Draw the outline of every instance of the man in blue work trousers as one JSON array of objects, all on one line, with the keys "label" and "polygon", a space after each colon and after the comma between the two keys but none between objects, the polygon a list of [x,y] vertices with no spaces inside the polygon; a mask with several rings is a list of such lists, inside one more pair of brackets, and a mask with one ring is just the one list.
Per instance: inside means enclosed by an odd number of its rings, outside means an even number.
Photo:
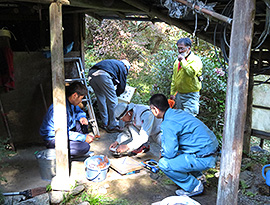
[{"label": "man in blue work trousers", "polygon": [[163,119],[161,126],[161,157],[159,161],[159,168],[173,181],[183,189],[176,190],[176,194],[180,196],[183,195],[192,196],[197,195],[202,193],[204,188],[202,182],[196,178],[202,175],[201,171],[206,170],[215,166],[216,158],[218,147],[218,142],[213,132],[207,128],[205,124],[195,117],[187,112],[182,110],[173,109],[169,108],[168,99],[162,94],[155,94],[150,99],[150,108],[155,117]]},{"label": "man in blue work trousers", "polygon": [[[88,156],[91,154],[90,150],[90,143],[93,142],[94,136],[88,133],[88,121],[86,117],[86,113],[79,108],[78,104],[82,102],[83,97],[88,93],[87,87],[80,82],[73,82],[72,84],[66,87],[66,95],[67,127],[69,142],[69,149],[71,158],[83,156]],[[54,116],[54,109],[52,104],[49,108],[43,120],[42,124],[40,128],[40,132],[41,136],[43,136],[46,148],[55,148],[55,139]]]}]

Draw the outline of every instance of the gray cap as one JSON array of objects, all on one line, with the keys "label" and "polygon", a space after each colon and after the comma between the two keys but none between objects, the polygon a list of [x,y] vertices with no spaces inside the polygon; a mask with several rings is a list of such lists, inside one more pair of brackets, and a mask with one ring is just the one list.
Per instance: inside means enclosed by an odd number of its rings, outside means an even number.
[{"label": "gray cap", "polygon": [[127,104],[125,103],[120,103],[116,106],[115,111],[115,116],[117,120],[119,120],[123,117],[124,117],[126,113],[134,108],[134,103]]}]

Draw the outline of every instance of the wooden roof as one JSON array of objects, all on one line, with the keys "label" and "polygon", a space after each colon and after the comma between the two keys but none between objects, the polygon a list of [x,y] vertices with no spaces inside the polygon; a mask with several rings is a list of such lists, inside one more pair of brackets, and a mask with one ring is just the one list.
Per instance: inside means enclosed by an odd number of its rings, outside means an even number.
[{"label": "wooden roof", "polygon": [[[199,1],[199,6],[196,4],[186,3],[186,13],[180,18],[173,18],[168,15],[171,11],[173,14],[173,9],[168,9],[165,5],[166,0],[99,0],[57,0],[63,4],[63,15],[78,13],[87,14],[92,16],[100,20],[105,19],[135,20],[150,21],[154,22],[163,21],[176,26],[190,33],[194,33],[198,37],[222,48],[224,53],[228,53],[229,47],[231,26],[233,14],[233,0],[221,0],[217,1],[211,0],[203,1]],[[0,28],[5,26],[7,21],[11,24],[15,21],[24,23],[22,30],[25,33],[30,26],[48,18],[48,7],[53,0],[15,0],[3,1],[0,1]],[[268,66],[268,61],[270,42],[267,32],[270,32],[268,16],[266,14],[269,9],[263,0],[256,0],[256,11],[253,40],[252,48],[266,48],[261,56],[264,61],[261,65]],[[252,58],[260,58],[258,53],[254,52]],[[212,12],[207,8],[214,3]],[[188,2],[185,0],[176,0],[172,2]],[[206,6],[202,2],[207,2]],[[233,38],[233,42],[238,40]],[[29,44],[33,43],[32,40]],[[203,12],[205,9],[207,12]]]},{"label": "wooden roof", "polygon": [[[72,13],[86,13],[98,19],[109,19],[138,20],[163,21],[176,26],[191,33],[195,32],[197,36],[209,42],[214,43],[215,39],[214,40],[215,35],[219,45],[219,38],[218,40],[220,34],[224,35],[229,38],[230,26],[225,26],[229,23],[222,22],[222,21],[210,16],[209,23],[207,19],[210,15],[205,15],[201,10],[196,9],[195,5],[189,4],[186,15],[179,19],[175,18],[171,18],[168,14],[170,10],[164,6],[166,0],[103,0],[99,1],[95,0],[58,0],[64,4],[63,9],[63,14]],[[24,19],[28,18],[33,21],[38,19],[42,12],[46,11],[49,5],[54,0],[9,0],[9,1],[0,1],[0,19],[5,19],[7,18],[11,19],[20,18],[24,14]],[[225,17],[232,18],[233,12],[233,5],[234,1],[230,0],[221,0],[217,1],[211,0],[206,1],[199,1],[202,2],[207,2],[206,6],[216,3],[211,12],[213,12]],[[266,9],[266,5],[263,0],[258,0],[257,3],[256,15],[255,36],[255,44],[260,35],[264,30],[265,26]],[[220,27],[226,27],[225,31]],[[184,2],[187,0],[179,0]],[[217,27],[217,23],[219,23],[219,27]],[[195,12],[197,15],[197,21],[196,18]]]}]

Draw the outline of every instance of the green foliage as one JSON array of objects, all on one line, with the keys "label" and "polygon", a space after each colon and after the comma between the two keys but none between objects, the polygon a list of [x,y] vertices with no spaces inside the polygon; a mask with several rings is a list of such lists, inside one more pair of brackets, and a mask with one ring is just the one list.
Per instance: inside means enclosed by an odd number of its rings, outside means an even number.
[{"label": "green foliage", "polygon": [[247,156],[249,157],[253,160],[261,164],[262,165],[268,164],[270,160],[270,154],[269,152],[265,153],[255,152],[254,153],[252,152]]},{"label": "green foliage", "polygon": [[244,170],[248,170],[255,164],[253,163],[255,162],[251,161],[249,162],[243,166],[241,166],[241,172],[246,171]]},{"label": "green foliage", "polygon": [[62,205],[67,204],[69,202],[73,199],[75,198],[75,196],[69,193],[64,193],[63,196],[63,201],[59,204]]},{"label": "green foliage", "polygon": [[151,95],[158,93],[162,93],[166,96],[169,97],[170,93],[170,88],[173,70],[173,65],[175,61],[178,54],[176,51],[176,46],[174,49],[168,50],[163,50],[153,56],[152,63],[152,69],[154,85],[151,91]]},{"label": "green foliage", "polygon": [[[9,143],[8,145],[9,139],[1,139],[1,136],[0,138],[0,142],[1,140],[0,147],[0,161],[1,161],[0,165],[0,169],[4,169],[3,168],[8,166],[8,163],[4,162],[3,163],[3,159],[8,158],[10,154],[14,154],[14,152],[10,150],[11,148]],[[2,190],[0,190],[0,204],[4,204],[4,196],[2,194]],[[4,175],[3,174],[0,170],[0,182],[3,181],[3,182],[7,182],[6,178],[2,176]]]},{"label": "green foliage", "polygon": [[52,191],[51,183],[50,185],[49,183],[46,187],[46,192],[48,192]]},{"label": "green foliage", "polygon": [[100,195],[94,195],[90,192],[88,192],[84,191],[81,196],[81,200],[84,201],[88,202],[92,205],[123,205],[127,205],[129,204],[128,201],[124,200],[116,199],[115,200],[108,197],[107,197]]},{"label": "green foliage", "polygon": [[132,99],[133,102],[143,104],[148,104],[151,96],[156,93],[162,93],[169,97],[170,92],[170,88],[172,73],[172,67],[175,60],[175,56],[177,56],[176,51],[172,50],[162,50],[157,53],[153,55],[149,63],[148,62],[149,69],[143,69],[138,73],[133,73],[128,77],[128,81],[129,85],[137,88],[137,96]]},{"label": "green foliage", "polygon": [[206,179],[209,179],[215,177],[215,175],[218,171],[218,170],[214,168],[212,168],[208,169],[205,173]]},{"label": "green foliage", "polygon": [[241,191],[243,195],[246,191],[246,189],[249,187],[245,184],[247,183],[243,180],[240,180],[240,186],[242,190]]},{"label": "green foliage", "polygon": [[204,122],[216,135],[221,143],[223,129],[224,121],[225,104],[226,94],[226,80],[227,82],[226,74],[220,67],[220,65],[210,51],[209,56],[205,56],[201,58],[203,63],[203,79],[202,84],[203,86],[200,93],[201,94],[200,105],[200,112],[198,118]]},{"label": "green foliage", "polygon": [[258,193],[259,192],[254,193],[250,191],[248,191],[244,194],[251,197],[252,197],[256,196]]},{"label": "green foliage", "polygon": [[[3,162],[3,159],[7,158],[8,156],[9,158],[9,154],[13,154],[13,152],[9,150],[10,148],[9,149],[9,145],[8,143],[9,139],[0,139],[1,143],[0,144],[0,159],[1,163],[0,164],[0,169],[1,169],[5,167],[9,165],[5,162]],[[0,170],[0,181],[8,182],[7,181],[2,175],[2,172]]]},{"label": "green foliage", "polygon": [[0,191],[0,204],[4,204],[4,197],[2,193]]},{"label": "green foliage", "polygon": [[[87,38],[85,46],[86,50],[86,72],[95,63],[104,59],[114,58],[115,59],[127,59],[131,62],[132,66],[129,72],[127,83],[131,86],[137,88],[136,92],[132,99],[132,102],[142,104],[148,104],[151,96],[156,93],[163,93],[169,98],[173,64],[178,54],[176,47],[177,40],[182,37],[188,37],[192,38],[191,35],[175,27],[162,23],[141,22],[129,21],[115,21],[107,20],[99,21],[87,16]],[[193,52],[201,57],[203,64],[203,89],[201,90],[200,111],[198,118],[202,120],[216,135],[221,143],[223,129],[226,91],[226,76],[222,70],[215,55],[214,47],[210,44],[195,37],[192,48]]]},{"label": "green foliage", "polygon": [[252,191],[247,191],[248,187],[249,188],[244,180],[240,180],[240,183],[241,193],[247,196],[253,197],[257,195],[259,193],[255,192],[257,193],[250,192]]}]

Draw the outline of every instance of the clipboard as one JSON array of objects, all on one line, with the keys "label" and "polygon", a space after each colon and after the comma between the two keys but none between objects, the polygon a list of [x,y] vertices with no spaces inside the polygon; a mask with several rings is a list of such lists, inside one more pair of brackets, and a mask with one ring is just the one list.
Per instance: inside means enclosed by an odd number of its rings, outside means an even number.
[{"label": "clipboard", "polygon": [[126,157],[111,159],[110,160],[110,167],[112,168],[120,174],[123,175],[133,172],[135,173],[136,171],[141,170],[144,166],[139,162],[138,162],[130,157],[126,156]]}]

